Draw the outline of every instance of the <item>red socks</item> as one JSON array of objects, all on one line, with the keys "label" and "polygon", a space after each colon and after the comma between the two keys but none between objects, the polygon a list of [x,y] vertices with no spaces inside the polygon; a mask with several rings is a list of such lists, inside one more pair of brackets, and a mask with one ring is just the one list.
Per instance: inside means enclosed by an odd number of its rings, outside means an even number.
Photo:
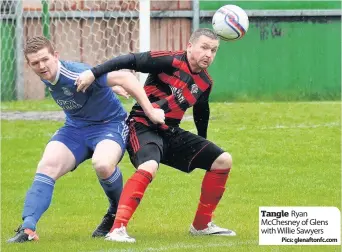
[{"label": "red socks", "polygon": [[120,228],[122,225],[126,227],[128,223],[134,213],[140,202],[143,196],[145,191],[149,184],[152,180],[152,174],[144,170],[137,170],[132,176],[126,183],[123,189],[119,202],[118,209],[116,215],[115,220],[110,232],[112,232],[114,228]]},{"label": "red socks", "polygon": [[[202,187],[200,200],[194,221],[193,220],[193,225],[198,231],[206,228],[208,223],[211,221],[212,215],[222,196],[225,190],[225,186],[229,173],[230,169],[225,170],[215,170],[206,172],[202,182]],[[126,182],[120,199],[118,208],[113,226],[110,232],[112,232],[114,228],[119,228],[123,225],[126,226],[137,208],[143,196],[145,191],[152,179],[152,174],[143,170],[137,170],[130,179]]]},{"label": "red socks", "polygon": [[230,168],[226,170],[219,170],[207,171],[203,179],[202,184],[200,200],[194,221],[193,220],[193,225],[195,229],[200,230],[207,228],[207,224],[211,221],[212,215],[222,196],[225,190],[225,186],[230,170]]}]

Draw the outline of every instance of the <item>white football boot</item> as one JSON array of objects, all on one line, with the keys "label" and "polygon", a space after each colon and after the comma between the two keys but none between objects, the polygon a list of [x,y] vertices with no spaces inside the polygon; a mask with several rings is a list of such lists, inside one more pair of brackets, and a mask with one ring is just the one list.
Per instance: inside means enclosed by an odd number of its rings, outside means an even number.
[{"label": "white football boot", "polygon": [[219,227],[212,222],[210,222],[207,224],[207,228],[206,228],[202,230],[196,230],[191,223],[190,230],[190,234],[197,236],[206,235],[226,236],[236,236],[236,234],[234,231],[224,228]]},{"label": "white football boot", "polygon": [[131,243],[135,243],[136,241],[135,239],[131,237],[127,234],[126,227],[124,226],[119,227],[121,228],[115,228],[112,232],[108,233],[105,237],[105,240],[109,241],[124,242]]}]

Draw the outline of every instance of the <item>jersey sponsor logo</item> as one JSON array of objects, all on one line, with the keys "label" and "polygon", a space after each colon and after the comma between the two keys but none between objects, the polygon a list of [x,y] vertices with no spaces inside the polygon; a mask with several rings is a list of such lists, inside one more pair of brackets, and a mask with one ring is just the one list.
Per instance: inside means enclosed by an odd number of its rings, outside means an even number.
[{"label": "jersey sponsor logo", "polygon": [[185,101],[185,98],[184,97],[181,89],[178,89],[172,86],[170,86],[172,93],[175,97],[179,103],[181,103]]},{"label": "jersey sponsor logo", "polygon": [[78,104],[75,100],[71,99],[72,100],[63,100],[57,99],[56,101],[59,106],[65,110],[70,110],[82,108],[82,105]]},{"label": "jersey sponsor logo", "polygon": [[68,88],[64,87],[62,87],[62,89],[65,95],[70,96],[74,95],[73,94]]}]

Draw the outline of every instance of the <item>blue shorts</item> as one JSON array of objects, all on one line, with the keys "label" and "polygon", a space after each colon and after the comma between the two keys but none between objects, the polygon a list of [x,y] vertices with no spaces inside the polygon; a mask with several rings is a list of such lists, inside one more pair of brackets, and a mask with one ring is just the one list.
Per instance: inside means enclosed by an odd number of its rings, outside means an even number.
[{"label": "blue shorts", "polygon": [[122,150],[122,155],[123,157],[126,148],[126,144],[128,132],[128,127],[123,120],[122,122],[107,122],[107,123],[88,126],[89,127],[78,128],[71,126],[66,125],[59,129],[52,137],[49,141],[57,141],[61,142],[67,146],[71,151],[76,159],[76,163],[75,168],[84,161],[91,158],[96,147],[99,142],[106,139],[112,140],[119,144]]}]

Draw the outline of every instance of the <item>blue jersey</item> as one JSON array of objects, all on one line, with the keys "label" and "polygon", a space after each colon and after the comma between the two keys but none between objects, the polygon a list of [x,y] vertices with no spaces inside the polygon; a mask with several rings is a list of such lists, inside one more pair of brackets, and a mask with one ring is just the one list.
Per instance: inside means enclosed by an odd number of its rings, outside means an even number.
[{"label": "blue jersey", "polygon": [[107,75],[105,74],[96,79],[88,88],[85,93],[76,91],[77,87],[75,82],[79,74],[84,71],[90,69],[90,66],[83,63],[60,61],[59,64],[56,80],[52,83],[46,80],[42,80],[49,90],[53,98],[56,102],[64,111],[66,115],[66,125],[77,127],[83,127],[96,124],[100,124],[111,121],[122,121],[126,118],[126,113],[119,100],[109,86],[107,86]]}]

